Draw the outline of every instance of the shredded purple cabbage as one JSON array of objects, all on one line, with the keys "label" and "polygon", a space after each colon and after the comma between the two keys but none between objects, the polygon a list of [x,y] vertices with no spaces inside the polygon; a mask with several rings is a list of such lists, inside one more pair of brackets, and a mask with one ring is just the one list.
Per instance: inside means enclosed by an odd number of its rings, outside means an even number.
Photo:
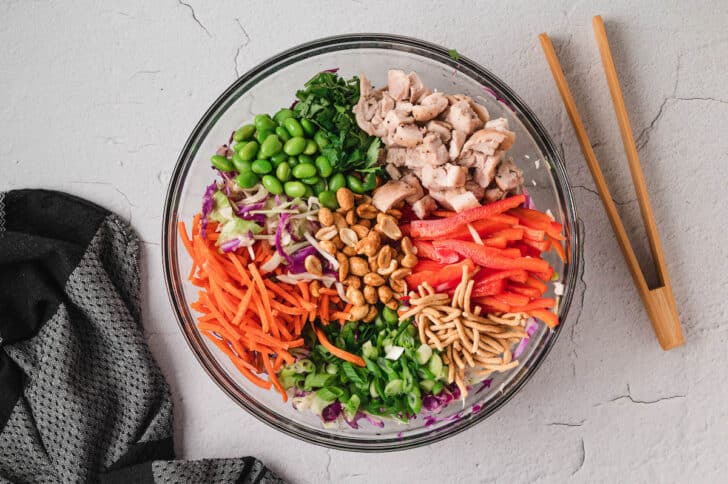
[{"label": "shredded purple cabbage", "polygon": [[472,413],[476,413],[480,411],[482,408],[483,407],[479,404],[476,404],[472,406]]},{"label": "shredded purple cabbage", "polygon": [[486,379],[481,382],[481,385],[479,389],[475,392],[476,394],[480,393],[491,386],[492,380],[490,379]]},{"label": "shredded purple cabbage", "polygon": [[203,239],[206,239],[208,221],[208,217],[214,207],[214,203],[213,196],[218,185],[214,182],[207,187],[203,196],[203,201],[200,225],[201,229],[201,235]]},{"label": "shredded purple cabbage", "polygon": [[291,273],[296,274],[307,272],[304,264],[305,259],[310,255],[318,255],[318,251],[313,246],[309,246],[301,249],[292,255],[290,257],[289,265],[289,269]]},{"label": "shredded purple cabbage", "polygon": [[220,248],[223,253],[227,253],[236,250],[239,246],[241,242],[240,238],[236,238],[221,244]]},{"label": "shredded purple cabbage", "polygon": [[229,137],[228,144],[228,145],[232,144],[234,137],[235,131],[232,131]]},{"label": "shredded purple cabbage", "polygon": [[299,100],[294,100],[290,106],[290,109],[292,109],[298,104]]},{"label": "shredded purple cabbage", "polygon": [[538,323],[531,317],[526,323],[525,330],[528,335],[521,340],[516,348],[513,353],[513,357],[516,358],[520,356],[525,350],[528,344],[530,337],[534,334],[538,327]]},{"label": "shredded purple cabbage", "polygon": [[281,214],[279,223],[276,229],[275,238],[275,245],[278,252],[287,262],[290,266],[294,260],[283,249],[282,242],[281,237],[282,239],[283,230],[287,227],[289,220],[290,215],[286,213]]},{"label": "shredded purple cabbage", "polygon": [[325,422],[331,422],[337,420],[342,411],[342,407],[341,403],[337,400],[323,409],[322,413],[322,417]]},{"label": "shredded purple cabbage", "polygon": [[261,202],[253,204],[240,206],[237,211],[237,215],[242,217],[243,216],[249,212],[255,210],[260,210],[264,208],[265,206],[265,202]]},{"label": "shredded purple cabbage", "polygon": [[483,86],[483,89],[494,97],[497,101],[501,103],[510,109],[511,111],[516,112],[516,110],[511,103],[507,100],[499,96],[496,92],[491,89],[487,87]]},{"label": "shredded purple cabbage", "polygon": [[340,68],[338,67],[334,68],[332,68],[323,70],[322,72],[335,73],[337,73],[338,72]]}]

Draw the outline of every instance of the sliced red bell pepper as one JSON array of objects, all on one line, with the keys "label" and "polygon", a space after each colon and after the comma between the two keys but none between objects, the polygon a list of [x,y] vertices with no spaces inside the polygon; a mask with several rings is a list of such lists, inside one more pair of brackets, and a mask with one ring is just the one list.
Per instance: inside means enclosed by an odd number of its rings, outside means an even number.
[{"label": "sliced red bell pepper", "polygon": [[533,275],[543,281],[550,281],[554,274],[554,269],[550,266],[548,266],[547,270],[542,272],[536,271],[529,271]]},{"label": "sliced red bell pepper", "polygon": [[507,287],[508,291],[526,296],[530,298],[538,298],[543,294],[537,289],[532,287],[514,284],[509,284]]},{"label": "sliced red bell pepper", "polygon": [[545,293],[547,290],[547,285],[542,281],[532,276],[528,276],[526,280],[525,279],[524,284],[530,287],[533,287],[537,289],[541,292],[541,294]]},{"label": "sliced red bell pepper", "polygon": [[407,282],[409,288],[414,289],[424,282],[428,282],[433,288],[441,284],[454,281],[460,281],[462,276],[462,268],[464,264],[470,274],[476,268],[471,260],[466,259],[461,262],[445,266],[438,271],[424,271],[412,274],[406,278]]},{"label": "sliced red bell pepper", "polygon": [[500,293],[493,296],[493,298],[501,302],[510,306],[525,306],[529,301],[529,297],[527,296],[506,291]]},{"label": "sliced red bell pepper", "polygon": [[511,306],[498,300],[491,296],[484,297],[479,297],[470,300],[476,304],[482,305],[484,312],[510,312]]},{"label": "sliced red bell pepper", "polygon": [[473,287],[471,298],[476,297],[493,296],[500,293],[504,290],[506,284],[504,279],[497,280],[493,280],[485,283],[476,283]]},{"label": "sliced red bell pepper", "polygon": [[482,270],[474,276],[475,285],[482,283],[488,283],[497,280],[508,279],[521,282],[526,282],[528,275],[526,271],[521,269],[515,269],[513,270],[506,270],[496,271]]},{"label": "sliced red bell pepper", "polygon": [[550,267],[548,263],[544,260],[535,258],[521,257],[513,259],[507,257],[503,255],[503,251],[495,248],[481,246],[475,243],[456,240],[437,240],[432,243],[436,247],[446,247],[460,254],[465,258],[470,259],[477,265],[484,267],[495,269],[524,269],[531,272],[546,273]]},{"label": "sliced red bell pepper", "polygon": [[550,229],[547,229],[546,232],[550,237],[557,240],[562,240],[560,241],[566,240],[566,237],[562,234],[563,230],[563,226],[558,222],[552,221],[550,225]]},{"label": "sliced red bell pepper", "polygon": [[517,248],[507,248],[503,250],[502,251],[502,255],[506,257],[514,259],[522,257],[523,255],[519,249]]},{"label": "sliced red bell pepper", "polygon": [[555,299],[551,298],[537,298],[531,300],[528,304],[518,307],[512,307],[513,312],[529,312],[533,310],[552,308],[556,305]]},{"label": "sliced red bell pepper", "polygon": [[426,271],[437,272],[447,265],[445,265],[433,260],[423,258],[419,258],[417,265],[412,269],[412,272],[415,273]]},{"label": "sliced red bell pepper", "polygon": [[504,213],[494,215],[489,217],[489,221],[498,222],[511,226],[518,224],[518,218],[514,216],[508,215]]},{"label": "sliced red bell pepper", "polygon": [[451,264],[459,261],[460,257],[458,253],[445,247],[439,247],[435,248],[432,243],[432,242],[420,240],[415,240],[414,245],[417,249],[417,256],[420,258],[424,258],[436,261],[442,264]]},{"label": "sliced red bell pepper", "polygon": [[526,240],[516,242],[513,246],[520,251],[522,257],[531,256],[529,257],[541,258],[541,251],[534,247],[525,244]]},{"label": "sliced red bell pepper", "polygon": [[502,237],[491,237],[482,241],[485,246],[492,247],[502,249],[506,248],[508,242],[506,238]]},{"label": "sliced red bell pepper", "polygon": [[459,226],[479,220],[486,219],[494,215],[501,214],[507,210],[520,206],[525,200],[525,195],[515,195],[508,198],[463,211],[454,216],[446,218],[434,220],[416,220],[411,223],[411,232],[413,236],[425,238],[437,238],[442,237],[452,232]]},{"label": "sliced red bell pepper", "polygon": [[[508,229],[511,225],[498,221],[494,221],[491,219],[473,221],[471,224],[475,230],[482,238],[500,230]],[[468,240],[472,240],[472,234],[466,223],[464,224],[447,234],[447,238],[451,238]]]},{"label": "sliced red bell pepper", "polygon": [[559,323],[559,319],[557,315],[550,311],[543,309],[536,309],[528,311],[528,314],[533,317],[542,320],[548,327],[552,329],[556,327]]},{"label": "sliced red bell pepper", "polygon": [[544,240],[546,234],[544,230],[533,229],[533,228],[522,225],[514,225],[514,228],[518,228],[524,231],[523,239],[527,239],[541,241],[539,240]]},{"label": "sliced red bell pepper", "polygon": [[549,240],[536,241],[527,239],[525,239],[521,242],[527,246],[531,247],[537,250],[539,257],[542,252],[547,252],[551,248],[551,244]]},{"label": "sliced red bell pepper", "polygon": [[567,260],[565,250],[560,241],[555,239],[548,234],[547,238],[551,243],[551,248],[553,248],[562,262],[566,263]]},{"label": "sliced red bell pepper", "polygon": [[504,238],[509,241],[513,241],[520,240],[524,238],[524,232],[522,229],[514,228],[507,228],[493,233],[491,237],[500,237]]},{"label": "sliced red bell pepper", "polygon": [[404,236],[411,236],[411,226],[408,222],[407,224],[403,224],[399,226],[400,230]]}]

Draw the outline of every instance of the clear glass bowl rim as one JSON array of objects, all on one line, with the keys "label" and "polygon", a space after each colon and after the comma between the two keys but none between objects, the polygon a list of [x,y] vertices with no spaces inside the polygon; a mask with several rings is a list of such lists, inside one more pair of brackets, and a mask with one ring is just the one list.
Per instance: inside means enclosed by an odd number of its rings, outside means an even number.
[{"label": "clear glass bowl rim", "polygon": [[[220,95],[200,119],[184,145],[171,176],[165,201],[162,230],[162,252],[165,283],[175,317],[192,352],[215,383],[232,399],[259,420],[289,435],[308,442],[340,450],[367,452],[398,451],[431,444],[466,430],[488,417],[510,400],[533,375],[553,347],[565,324],[580,273],[582,257],[576,210],[563,159],[547,132],[530,108],[502,81],[485,68],[461,54],[457,60],[451,58],[449,49],[418,39],[390,34],[362,33],[327,37],[305,43],[282,52],[264,61],[241,76]],[[545,156],[550,158],[557,192],[566,214],[565,225],[568,240],[566,285],[559,309],[561,324],[543,339],[521,376],[512,380],[501,391],[501,396],[490,402],[478,412],[427,432],[409,436],[383,436],[377,439],[359,439],[312,430],[262,407],[252,397],[235,392],[235,386],[202,341],[187,307],[183,307],[185,301],[180,280],[177,256],[177,213],[182,188],[189,168],[194,160],[195,146],[215,122],[215,114],[226,110],[233,94],[246,85],[253,86],[270,72],[319,54],[358,48],[388,48],[425,56],[459,70],[487,85],[499,98],[507,101],[513,109],[514,115],[526,126]]]}]

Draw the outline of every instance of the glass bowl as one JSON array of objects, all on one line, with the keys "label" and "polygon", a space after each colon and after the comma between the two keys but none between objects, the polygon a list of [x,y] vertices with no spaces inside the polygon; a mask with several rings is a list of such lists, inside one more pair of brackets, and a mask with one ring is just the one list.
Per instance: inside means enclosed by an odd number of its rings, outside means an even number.
[{"label": "glass bowl", "polygon": [[[215,101],[195,127],[181,152],[169,184],[165,205],[162,245],[166,285],[177,320],[190,348],[213,380],[234,400],[254,416],[273,427],[302,440],[338,449],[358,451],[384,451],[405,449],[438,441],[475,425],[506,403],[525,383],[543,361],[562,330],[572,300],[579,271],[580,248],[576,226],[576,213],[563,162],[546,131],[533,113],[507,85],[484,68],[464,57],[454,60],[444,48],[415,39],[390,35],[357,34],[331,37],[307,43],[284,52],[262,63],[239,78]],[[568,264],[563,264],[551,254],[547,257],[555,269],[565,289],[558,308],[562,324],[552,331],[541,324],[519,359],[520,365],[507,373],[494,375],[489,388],[483,386],[471,392],[463,405],[455,403],[448,406],[432,420],[421,415],[406,424],[387,422],[384,428],[364,424],[356,430],[345,425],[335,428],[324,428],[320,418],[308,412],[298,412],[288,403],[283,403],[276,392],[263,390],[251,384],[237,372],[232,363],[197,330],[188,304],[195,299],[196,289],[185,278],[192,264],[179,241],[177,227],[180,220],[188,222],[200,211],[203,192],[214,176],[208,161],[219,145],[226,143],[232,131],[252,119],[256,113],[273,112],[292,103],[295,91],[317,72],[336,67],[346,78],[364,72],[376,87],[386,84],[386,69],[395,68],[417,72],[427,87],[446,92],[469,95],[485,105],[493,118],[506,117],[516,134],[516,142],[509,154],[523,170],[527,188],[539,210],[548,210],[565,226]]]}]

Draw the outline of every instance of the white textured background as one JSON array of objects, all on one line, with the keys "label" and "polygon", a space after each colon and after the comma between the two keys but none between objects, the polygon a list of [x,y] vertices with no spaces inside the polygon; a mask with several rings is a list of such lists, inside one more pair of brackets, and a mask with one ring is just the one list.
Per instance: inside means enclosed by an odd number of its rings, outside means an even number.
[{"label": "white textured background", "polygon": [[[28,187],[59,189],[91,199],[129,219],[143,239],[146,294],[144,321],[150,345],[173,389],[177,454],[185,458],[254,455],[294,483],[347,482],[724,482],[728,441],[727,337],[728,246],[726,242],[728,158],[728,31],[728,1],[717,1],[487,2],[385,2],[357,1],[299,2],[183,1],[125,2],[0,0],[0,190]],[[565,152],[579,213],[586,227],[584,284],[587,288],[580,317],[572,319],[544,365],[516,398],[484,423],[453,438],[426,448],[384,455],[342,453],[299,442],[259,423],[234,404],[210,381],[187,348],[170,311],[163,283],[159,242],[162,206],[169,175],[185,139],[207,106],[242,72],[281,50],[318,37],[347,32],[385,32],[409,35],[452,47],[492,70],[526,100]],[[664,245],[687,340],[686,347],[663,354],[655,341],[575,140],[536,37],[541,30],[551,33],[615,198],[630,227],[641,226],[591,26],[591,16],[599,12],[605,18]]]}]

